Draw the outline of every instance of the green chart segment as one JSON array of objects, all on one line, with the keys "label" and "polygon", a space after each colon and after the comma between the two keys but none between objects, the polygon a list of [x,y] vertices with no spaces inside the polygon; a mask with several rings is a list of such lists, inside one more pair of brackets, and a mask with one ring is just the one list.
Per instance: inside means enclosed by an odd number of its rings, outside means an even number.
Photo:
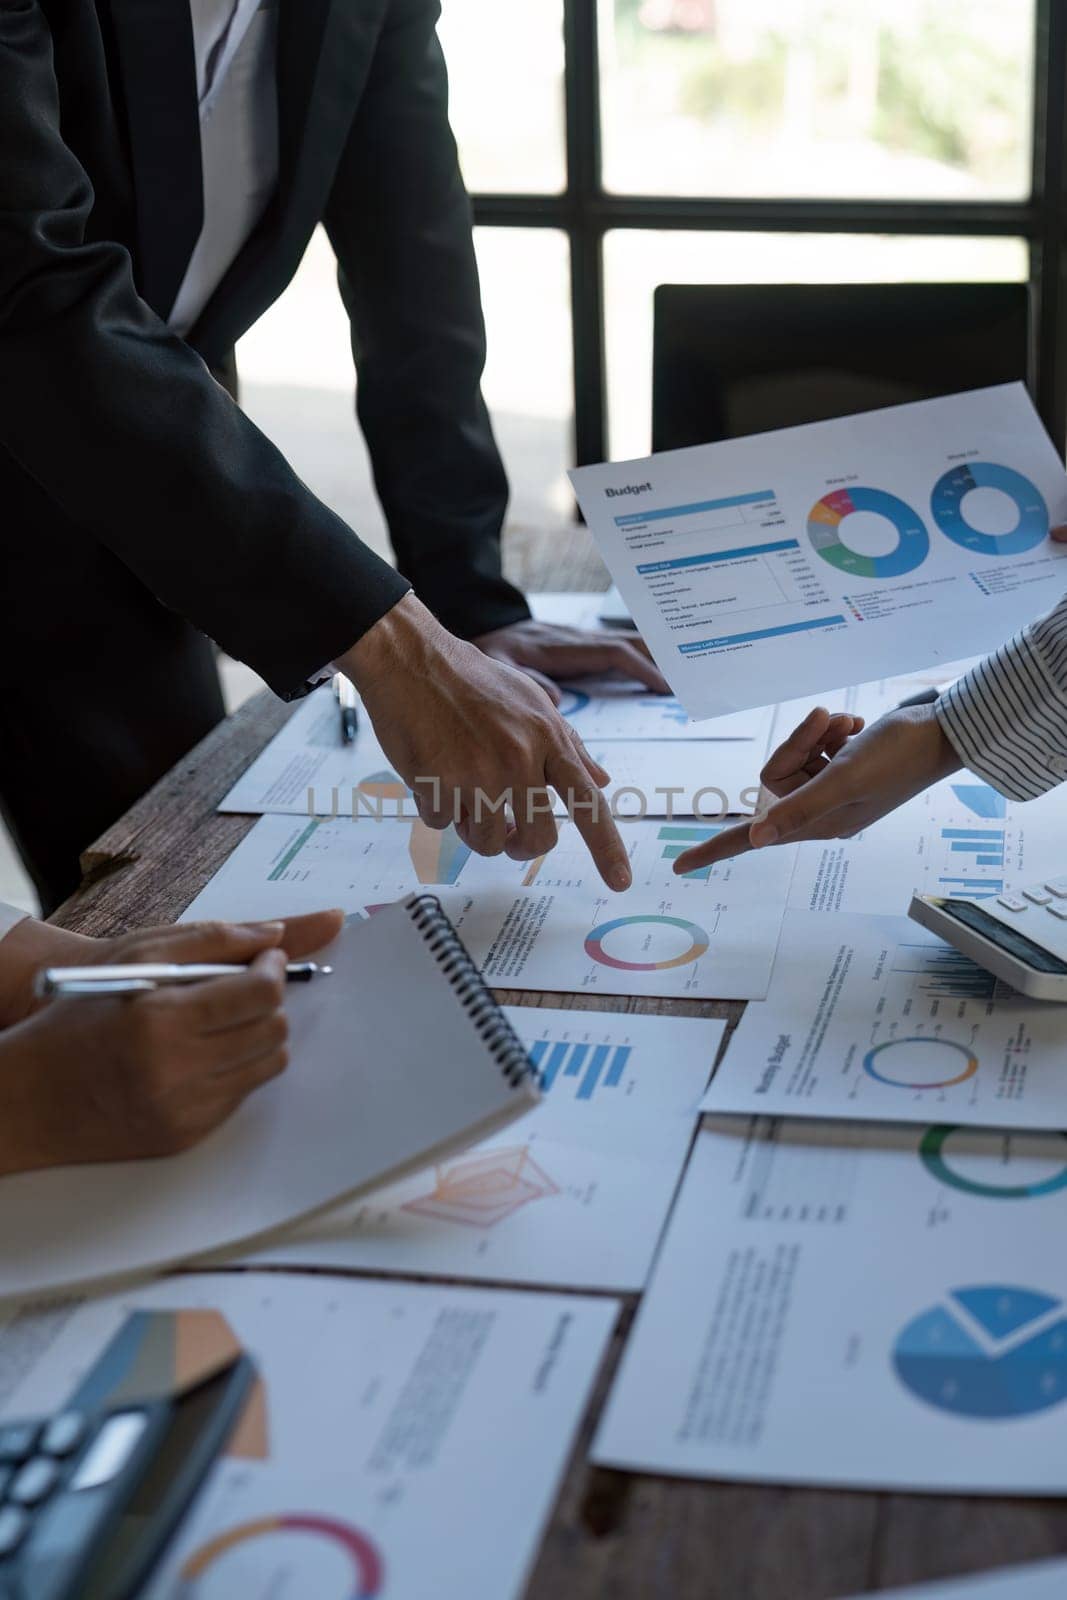
[{"label": "green chart segment", "polygon": [[[808,516],[807,531],[812,547],[823,560],[852,577],[867,579],[897,579],[921,566],[929,553],[929,537],[924,522],[917,512],[904,501],[884,490],[863,486],[832,491],[816,502]],[[897,533],[897,547],[885,554],[876,556],[864,555],[847,544],[847,519],[856,512],[869,512],[887,520]]]},{"label": "green chart segment", "polygon": [[[719,826],[668,825],[660,828],[657,838],[663,844],[662,859],[670,861],[676,860],[686,851],[713,838],[722,830]],[[705,866],[681,875],[686,879],[709,881],[714,865]]]},{"label": "green chart segment", "polygon": [[[1062,1133],[1038,1134],[1000,1133],[962,1129],[954,1125],[938,1124],[928,1128],[919,1145],[919,1155],[925,1169],[943,1185],[977,1198],[1007,1201],[1033,1199],[1067,1189],[1067,1135]],[[996,1145],[995,1160],[984,1160],[980,1166],[967,1159],[974,1147],[990,1150]]]}]

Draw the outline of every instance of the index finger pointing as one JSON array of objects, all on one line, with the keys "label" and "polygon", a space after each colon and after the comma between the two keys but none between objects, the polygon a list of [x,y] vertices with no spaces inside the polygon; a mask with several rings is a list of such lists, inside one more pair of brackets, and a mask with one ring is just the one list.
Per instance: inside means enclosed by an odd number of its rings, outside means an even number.
[{"label": "index finger pointing", "polygon": [[574,757],[559,750],[546,763],[546,778],[563,800],[605,883],[618,893],[630,887],[632,878],[628,855],[604,795],[591,781],[589,775]]},{"label": "index finger pointing", "polygon": [[751,851],[755,848],[750,837],[752,822],[745,822],[723,830],[711,839],[684,852],[675,860],[673,870],[676,875],[683,876],[689,872]]}]

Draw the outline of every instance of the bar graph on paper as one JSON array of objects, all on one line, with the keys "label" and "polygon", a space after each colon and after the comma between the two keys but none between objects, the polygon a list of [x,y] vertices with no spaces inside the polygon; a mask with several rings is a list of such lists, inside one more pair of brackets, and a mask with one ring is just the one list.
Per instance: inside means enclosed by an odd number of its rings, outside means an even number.
[{"label": "bar graph on paper", "polygon": [[[661,853],[662,859],[673,861],[695,845],[706,842],[722,831],[721,826],[667,825],[659,829],[657,837],[664,847]],[[710,864],[705,867],[695,869],[683,875],[686,879],[693,879],[705,882],[709,880],[714,866]]]},{"label": "bar graph on paper", "polygon": [[930,998],[988,999],[993,997],[996,987],[996,978],[950,946],[923,941],[898,945],[891,970],[897,973],[914,974],[917,979],[916,988]]},{"label": "bar graph on paper", "polygon": [[547,1094],[558,1084],[560,1088],[573,1086],[574,1098],[580,1101],[591,1101],[598,1092],[620,1088],[632,1053],[632,1046],[583,1043],[542,1039],[534,1042],[529,1048],[530,1059],[540,1072],[542,1090]]}]

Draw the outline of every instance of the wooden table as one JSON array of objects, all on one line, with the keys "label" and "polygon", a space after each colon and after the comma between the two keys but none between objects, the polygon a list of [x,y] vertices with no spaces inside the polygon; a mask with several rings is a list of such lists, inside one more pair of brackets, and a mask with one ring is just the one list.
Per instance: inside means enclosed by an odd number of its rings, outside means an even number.
[{"label": "wooden table", "polygon": [[[528,1592],[527,1600],[762,1600],[823,1600],[1067,1552],[1067,1504],[1055,1501],[920,1496],[752,1486],[628,1475],[588,1466],[588,1445],[639,1297],[630,1294],[610,1356],[588,1411]],[[256,819],[216,814],[215,807],[230,785],[290,715],[290,709],[263,693],[223,724],[86,853],[84,885],[54,919],[65,926],[98,935],[175,919],[237,845]],[[520,549],[517,576],[531,589],[596,587],[596,565],[577,529],[565,556],[531,536]],[[522,992],[500,995],[508,1003],[726,1018],[735,1025],[742,1003],[629,1000],[609,1001]]]}]

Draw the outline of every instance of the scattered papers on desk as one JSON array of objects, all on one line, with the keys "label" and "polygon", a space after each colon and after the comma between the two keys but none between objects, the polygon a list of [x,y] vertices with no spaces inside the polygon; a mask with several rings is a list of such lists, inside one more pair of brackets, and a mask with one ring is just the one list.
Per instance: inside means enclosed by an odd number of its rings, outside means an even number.
[{"label": "scattered papers on desk", "polygon": [[851,840],[809,841],[798,847],[797,866],[789,896],[790,909],[892,915],[906,912],[912,893],[980,898],[998,895],[1041,877],[1062,856],[1067,835],[1067,788],[1058,788],[1025,805],[1009,801],[972,773],[962,772],[919,795]]},{"label": "scattered papers on desk", "polygon": [[[878,1591],[879,1600],[1062,1600],[1067,1591],[1067,1560],[1050,1560],[1030,1565],[1005,1568],[927,1585]],[[855,1596],[852,1600],[863,1600],[862,1596]]]},{"label": "scattered papers on desk", "polygon": [[967,1133],[941,1126],[922,1131],[790,1121],[721,1119],[701,1133],[593,1448],[594,1460],[612,1466],[678,1475],[970,1493],[1067,1494],[1067,1259],[1060,1245],[1067,1222],[1067,1137]]},{"label": "scattered papers on desk", "polygon": [[795,856],[792,846],[750,855],[678,879],[671,863],[685,847],[716,832],[716,825],[628,821],[621,826],[633,868],[634,886],[622,896],[605,889],[575,826],[565,822],[556,850],[530,864],[475,856],[450,828],[438,833],[417,822],[338,819],[321,821],[264,815],[185,912],[184,919],[269,917],[337,904],[350,912],[372,909],[424,886],[433,886],[487,980],[501,987],[569,992],[699,998],[754,998],[767,993]]},{"label": "scattered papers on desk", "polygon": [[709,717],[775,701],[786,684],[802,695],[989,651],[1060,599],[1067,579],[1066,551],[1048,542],[1049,525],[1067,520],[1067,476],[1022,384],[1010,384],[613,464],[578,468],[570,474],[588,525],[641,632],[680,700],[694,718]]},{"label": "scattered papers on desk", "polygon": [[645,688],[622,679],[583,679],[561,687],[560,711],[589,746],[603,740],[683,742],[704,746],[715,740],[752,740],[761,753],[766,750],[774,717],[774,706],[766,705],[696,723],[691,720],[676,698],[651,694]]},{"label": "scattered papers on desk", "polygon": [[1049,1129],[1067,1128],[1067,1012],[1063,1006],[1020,998],[967,959],[907,918],[788,912],[771,989],[764,1004],[747,1008],[704,1100],[705,1111],[878,1119],[913,1122],[947,1121],[974,1126]]},{"label": "scattered papers on desk", "polygon": [[545,1098],[537,1108],[508,1130],[459,1158],[326,1216],[241,1257],[245,1262],[393,1272],[604,1289],[637,1290],[643,1286],[691,1144],[699,1104],[726,1028],[721,1021],[513,1007],[506,1013],[542,1071]]},{"label": "scattered papers on desk", "polygon": [[218,810],[237,813],[326,814],[351,814],[355,808],[381,809],[383,816],[417,815],[411,792],[393,770],[377,739],[368,716],[361,708],[356,742],[348,746],[341,741],[338,703],[329,685],[309,695],[221,801]]},{"label": "scattered papers on desk", "polygon": [[263,1274],[178,1277],[131,1293],[35,1313],[27,1307],[0,1323],[0,1361],[6,1376],[2,1408],[6,1417],[47,1414],[60,1406],[130,1309],[218,1309],[258,1364],[261,1382],[255,1403],[144,1591],[145,1600],[196,1594],[197,1600],[258,1600],[387,1594],[395,1600],[426,1600],[427,1595],[503,1600],[521,1593],[619,1308],[614,1301]]},{"label": "scattered papers on desk", "polygon": [[964,675],[981,657],[970,657],[960,660],[831,691],[783,701],[776,706],[771,741],[772,748],[781,743],[816,706],[823,706],[832,712],[847,711],[863,717],[868,724],[899,708],[902,702],[917,695],[942,690]]},{"label": "scattered papers on desk", "polygon": [[34,1293],[151,1270],[242,1243],[456,1152],[512,1123],[537,1097],[528,1085],[514,1085],[406,907],[395,906],[372,925],[355,919],[327,949],[333,975],[286,989],[291,1061],[285,1072],[254,1091],[230,1118],[193,1149],[162,1159],[73,1166],[0,1178],[0,1297]]},{"label": "scattered papers on desk", "polygon": [[[700,725],[699,739],[679,730],[679,718],[691,728],[676,702],[635,690],[633,685],[605,681],[563,689],[562,712],[581,735],[589,751],[612,774],[604,799],[617,816],[686,816],[753,811],[773,720],[773,707]],[[337,701],[328,687],[308,697],[220,802],[219,810],[226,813],[342,816],[415,817],[414,798],[385,755],[366,714],[362,712],[355,744],[341,743]],[[556,815],[566,814],[563,799],[554,797]]]}]

